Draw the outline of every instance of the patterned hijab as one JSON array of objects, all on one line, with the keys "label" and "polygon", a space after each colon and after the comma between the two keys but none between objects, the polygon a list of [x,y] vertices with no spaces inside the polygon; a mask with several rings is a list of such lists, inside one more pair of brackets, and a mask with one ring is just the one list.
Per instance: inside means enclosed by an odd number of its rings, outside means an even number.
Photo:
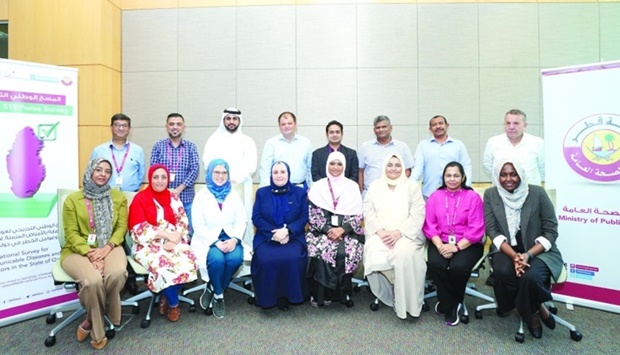
[{"label": "patterned hijab", "polygon": [[93,211],[95,226],[95,231],[97,238],[97,246],[102,247],[107,243],[112,233],[113,209],[113,205],[110,193],[111,188],[109,184],[109,180],[102,186],[98,186],[93,180],[93,174],[98,165],[103,162],[107,163],[111,170],[113,165],[107,160],[102,158],[95,158],[89,162],[83,177],[83,190],[84,197],[90,201]]},{"label": "patterned hijab", "polygon": [[[221,159],[213,159],[209,164],[206,171],[206,185],[208,189],[214,196],[219,204],[222,204],[230,192],[232,187],[230,180],[230,169],[228,164],[225,160]],[[228,174],[225,182],[222,186],[218,186],[213,179],[213,172],[216,167],[222,165]]]},{"label": "patterned hijab", "polygon": [[293,185],[290,181],[290,168],[288,164],[282,161],[276,161],[271,167],[271,172],[273,172],[274,166],[280,164],[285,166],[288,174],[288,180],[284,186],[278,186],[274,183],[273,178],[273,173],[271,173],[270,180],[270,186],[272,193],[272,200],[274,208],[274,219],[278,227],[283,226],[286,214],[290,209],[287,196],[289,192],[293,189]]},{"label": "patterned hijab", "polygon": [[[497,186],[498,192],[504,204],[506,217],[509,230],[511,246],[515,244],[515,236],[520,229],[521,209],[529,193],[529,189],[523,167],[519,159],[515,157],[505,157],[497,161],[494,166],[493,183]],[[512,193],[503,188],[499,182],[499,176],[501,171],[505,164],[512,164],[520,178],[521,181],[519,185]]]}]

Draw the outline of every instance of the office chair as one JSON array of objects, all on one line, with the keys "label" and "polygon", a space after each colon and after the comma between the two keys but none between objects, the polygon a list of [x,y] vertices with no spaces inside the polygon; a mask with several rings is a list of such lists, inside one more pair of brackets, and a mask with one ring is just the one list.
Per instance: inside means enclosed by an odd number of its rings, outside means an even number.
[{"label": "office chair", "polygon": [[[572,324],[557,316],[558,309],[554,305],[552,301],[545,303],[550,312],[551,316],[555,318],[556,324],[559,324],[569,329],[570,338],[575,341],[580,341],[584,335]],[[483,319],[482,310],[493,309],[497,309],[497,303],[491,303],[489,304],[481,305],[476,307],[475,314],[476,319]],[[519,326],[515,338],[515,342],[524,343],[525,339],[524,328],[522,319],[519,316]],[[551,278],[551,284],[560,284],[565,282],[567,278],[567,274],[566,265],[564,265],[560,276],[557,281]]]},{"label": "office chair", "polygon": [[[136,275],[136,281],[142,282],[146,283],[149,273],[148,269],[147,269],[135,260],[131,254],[131,251],[134,243],[129,230],[125,238],[125,247],[127,252],[127,258],[128,264]],[[151,312],[153,308],[159,301],[160,295],[154,293],[148,289],[126,300],[132,302],[137,302],[146,299],[151,298],[145,317],[140,324],[141,328],[147,328],[150,326],[151,318]],[[189,312],[191,313],[195,312],[196,308],[194,301],[183,296],[179,296],[179,301],[184,302],[189,304]],[[128,200],[128,205],[130,205],[136,194],[135,192],[124,192]]]},{"label": "office chair", "polygon": [[[50,347],[56,344],[56,334],[61,330],[82,316],[86,314],[86,310],[80,305],[80,302],[76,294],[76,299],[72,301],[51,309],[49,314],[46,318],[46,323],[51,324],[55,323],[57,319],[57,313],[64,312],[74,311],[72,314],[51,330],[48,336],[45,340],[45,346]],[[80,190],[66,189],[58,189],[57,195],[58,233],[58,239],[61,249],[65,245],[65,240],[63,220],[63,207],[66,197],[70,194]],[[54,264],[52,270],[52,275],[55,285],[61,285],[68,290],[77,290],[78,286],[74,279],[65,272],[62,266],[59,258]],[[133,316],[139,312],[138,303],[134,301],[127,300],[121,302],[121,306],[132,306],[132,316],[118,328],[119,330],[133,318]],[[107,339],[113,339],[116,333],[116,329],[113,323],[107,317],[103,317],[108,326],[106,333]]]}]

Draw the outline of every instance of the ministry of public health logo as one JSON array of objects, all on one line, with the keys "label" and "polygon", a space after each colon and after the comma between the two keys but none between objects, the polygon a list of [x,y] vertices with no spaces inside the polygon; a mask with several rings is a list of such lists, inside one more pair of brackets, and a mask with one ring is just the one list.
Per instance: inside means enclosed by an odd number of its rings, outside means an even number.
[{"label": "ministry of public health logo", "polygon": [[570,128],[564,139],[563,151],[566,162],[576,173],[590,180],[600,182],[612,182],[620,180],[620,115],[604,113],[589,116],[580,120]]}]

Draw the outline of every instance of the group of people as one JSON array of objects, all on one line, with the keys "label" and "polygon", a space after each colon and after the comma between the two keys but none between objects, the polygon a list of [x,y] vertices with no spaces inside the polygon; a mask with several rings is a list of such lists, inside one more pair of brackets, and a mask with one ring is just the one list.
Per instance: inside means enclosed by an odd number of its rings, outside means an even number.
[{"label": "group of people", "polygon": [[[137,193],[129,207],[121,190],[139,190],[144,158],[140,147],[129,142],[130,118],[120,113],[111,118],[112,141],[97,147],[83,177],[83,189],[67,197],[62,214],[66,237],[61,256],[63,268],[80,284],[79,299],[87,310],[87,318],[78,326],[77,339],[83,342],[90,334],[92,347],[100,349],[106,345],[103,318],[105,313],[113,324],[120,324],[120,293],[127,277],[127,263],[121,245],[128,230],[133,241],[132,257],[149,270],[147,287],[160,295],[159,312],[175,323],[180,317],[178,293],[183,285],[197,279],[199,270],[208,274],[204,293],[200,298],[201,307],[212,305],[215,317],[225,317],[224,290],[243,261],[245,236],[252,235],[251,274],[258,307],[284,309],[309,300],[313,308],[350,300],[352,275],[361,263],[372,292],[384,303],[393,307],[399,318],[418,317],[422,308],[427,267],[439,294],[435,312],[444,315],[446,324],[458,325],[460,308],[471,269],[483,253],[483,235],[491,237],[498,314],[505,315],[516,307],[535,338],[542,335],[541,321],[551,328],[556,324],[543,303],[551,299],[549,280],[560,273],[563,261],[555,243],[558,224],[550,201],[542,187],[529,184],[531,172],[522,170],[521,158],[540,158],[533,153],[515,157],[526,126],[524,113],[513,109],[505,117],[506,136],[513,149],[500,150],[498,141],[485,151],[485,167],[492,162],[494,187],[486,190],[484,201],[466,184],[472,167],[463,144],[447,136],[448,123],[444,116],[434,116],[428,126],[434,137],[420,143],[414,159],[406,144],[392,138],[389,118],[379,115],[374,121],[376,140],[364,143],[358,152],[342,145],[343,125],[334,120],[325,127],[329,144],[307,155],[310,141],[296,134],[296,117],[290,112],[283,112],[278,119],[282,134],[267,141],[261,162],[261,184],[252,203],[252,175],[257,166],[255,142],[241,133],[241,111],[231,108],[224,111],[219,128],[205,145],[206,188],[195,194],[193,186],[198,174],[198,155],[194,144],[183,139],[184,119],[180,114],[169,114],[166,124],[169,138],[154,144],[146,187]],[[233,140],[237,149],[221,149],[222,140]],[[519,136],[515,146],[510,134],[516,127]],[[543,165],[529,163],[524,166],[534,169]],[[532,177],[540,184],[542,172]],[[433,172],[440,168],[438,180]]]}]

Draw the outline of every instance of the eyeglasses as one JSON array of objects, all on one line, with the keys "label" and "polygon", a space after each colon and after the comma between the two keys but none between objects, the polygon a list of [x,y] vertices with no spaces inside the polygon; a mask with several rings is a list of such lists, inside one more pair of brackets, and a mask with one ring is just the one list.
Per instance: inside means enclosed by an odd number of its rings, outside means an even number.
[{"label": "eyeglasses", "polygon": [[214,171],[213,174],[215,175],[224,176],[228,175],[228,172],[224,171]]},{"label": "eyeglasses", "polygon": [[125,124],[121,123],[115,123],[112,125],[116,128],[122,128],[124,129],[129,128],[129,124],[123,123]]}]

